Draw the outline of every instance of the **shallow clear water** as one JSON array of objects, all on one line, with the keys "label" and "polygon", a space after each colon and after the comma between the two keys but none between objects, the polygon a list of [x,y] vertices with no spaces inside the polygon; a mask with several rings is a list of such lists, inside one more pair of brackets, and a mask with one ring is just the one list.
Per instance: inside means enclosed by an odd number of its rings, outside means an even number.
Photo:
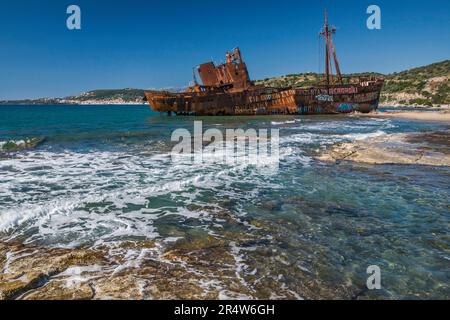
[{"label": "shallow clear water", "polygon": [[[314,283],[307,288],[347,287],[350,293],[347,297],[424,298],[450,298],[450,266],[450,170],[445,167],[429,167],[409,165],[394,165],[328,164],[314,160],[313,156],[322,149],[337,142],[355,140],[387,133],[447,129],[449,125],[402,120],[344,116],[215,117],[194,119],[203,121],[203,128],[280,128],[280,167],[277,173],[263,172],[245,164],[221,165],[173,164],[169,153],[173,145],[170,141],[172,130],[182,127],[192,131],[193,117],[161,117],[142,106],[0,106],[0,143],[34,138],[45,139],[37,147],[13,152],[2,151],[0,159],[0,240],[66,247],[90,246],[94,247],[118,241],[153,239],[162,243],[171,243],[183,238],[212,236],[224,240],[225,246],[235,258],[236,275],[248,281],[256,273],[275,279],[292,294],[300,298],[305,283]],[[383,289],[379,291],[366,291],[366,267],[377,264],[381,268]]]}]

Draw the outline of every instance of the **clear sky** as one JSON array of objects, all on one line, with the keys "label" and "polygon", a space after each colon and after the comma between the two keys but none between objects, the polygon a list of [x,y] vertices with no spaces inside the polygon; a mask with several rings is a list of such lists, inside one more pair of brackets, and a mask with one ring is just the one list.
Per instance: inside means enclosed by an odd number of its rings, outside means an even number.
[{"label": "clear sky", "polygon": [[[343,73],[373,71],[387,73],[444,60],[450,58],[450,1],[446,0],[318,0],[238,0],[234,1],[194,0],[184,1],[164,0],[67,0],[0,0],[0,100],[11,99],[66,96],[94,89],[131,87],[142,88],[182,87],[191,80],[191,67],[208,60],[222,61],[226,51],[239,45],[253,79],[310,71],[319,72],[319,55],[318,32],[322,25],[324,7],[328,9],[331,21],[338,29],[335,42]],[[71,4],[80,5],[82,30],[69,31],[66,26],[66,9]],[[380,5],[382,12],[382,30],[368,30],[366,8],[372,4]]]}]

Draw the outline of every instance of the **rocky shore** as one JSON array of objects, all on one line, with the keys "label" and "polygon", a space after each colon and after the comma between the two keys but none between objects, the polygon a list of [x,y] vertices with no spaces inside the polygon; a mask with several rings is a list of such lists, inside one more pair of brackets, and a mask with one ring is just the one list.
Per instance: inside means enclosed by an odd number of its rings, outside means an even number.
[{"label": "rocky shore", "polygon": [[[158,241],[146,240],[119,242],[93,248],[61,248],[5,242],[0,242],[0,300],[92,300],[193,299],[318,299],[327,298],[331,299],[348,298],[358,296],[360,289],[352,287],[330,287],[317,280],[312,280],[309,274],[294,265],[289,265],[271,249],[262,247],[248,251],[251,256],[251,263],[244,262],[244,253],[239,250],[254,245],[256,240],[243,239],[242,235],[234,235],[235,242],[229,242],[212,236],[192,237],[181,239],[170,245]],[[286,287],[283,282],[284,277],[297,281],[290,288]],[[272,275],[273,271],[282,267],[286,275],[278,274]],[[253,272],[244,272],[247,267]]]},{"label": "rocky shore", "polygon": [[450,131],[438,131],[436,132],[408,133],[388,134],[374,138],[366,139],[353,142],[336,144],[329,149],[317,156],[318,160],[335,162],[348,161],[371,164],[409,164],[439,166],[450,166]]},{"label": "rocky shore", "polygon": [[[169,251],[160,256],[156,244],[151,241],[140,241],[138,242],[125,242],[114,246],[92,249],[68,249],[5,243],[0,243],[0,299],[146,299],[184,299],[217,298],[215,294],[207,295],[201,287],[202,283],[202,277],[194,273],[186,272],[182,263],[176,263],[180,259],[184,259],[186,264],[195,257],[182,256],[176,251]],[[197,249],[197,263],[201,263],[202,255],[207,252],[215,257],[218,263],[229,263],[232,257],[223,253],[220,249],[214,250],[214,242]],[[239,288],[238,280],[234,285]]]},{"label": "rocky shore", "polygon": [[[217,292],[209,294],[202,285],[206,285],[206,278],[199,272],[189,272],[186,266],[190,265],[200,267],[207,275],[216,273],[219,265],[230,265],[234,263],[233,257],[224,251],[223,243],[212,238],[194,241],[190,244],[181,243],[172,249],[162,252],[160,246],[153,241],[124,242],[97,248],[87,248],[69,249],[7,243],[0,243],[0,299],[105,299],[208,299],[218,298]],[[228,277],[230,278],[229,289],[242,292],[246,292],[237,278],[233,280],[234,271],[230,270]],[[214,259],[215,264],[207,263],[206,256],[210,259]]]}]

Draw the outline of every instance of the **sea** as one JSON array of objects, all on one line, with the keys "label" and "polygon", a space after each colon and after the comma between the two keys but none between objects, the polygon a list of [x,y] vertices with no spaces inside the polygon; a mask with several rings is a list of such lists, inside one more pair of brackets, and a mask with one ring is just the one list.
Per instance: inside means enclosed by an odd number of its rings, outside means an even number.
[{"label": "sea", "polygon": [[[21,243],[45,247],[79,248],[96,248],[126,241],[154,241],[163,252],[180,241],[202,244],[198,239],[208,239],[233,258],[227,265],[215,264],[214,270],[223,268],[234,272],[203,274],[204,290],[219,290],[222,298],[256,298],[259,292],[270,292],[270,298],[379,298],[383,299],[450,298],[450,168],[413,165],[371,165],[346,162],[328,163],[316,160],[316,155],[338,142],[348,142],[394,133],[447,130],[450,124],[387,118],[360,117],[349,115],[297,116],[212,117],[166,116],[153,112],[145,105],[50,106],[0,106],[0,241]],[[171,157],[173,131],[182,128],[192,131],[194,121],[202,121],[204,129],[279,129],[279,167],[270,172],[240,161],[233,164],[175,163]],[[247,291],[221,291],[222,277],[236,277]],[[381,289],[369,290],[370,266],[377,266],[381,272]],[[180,261],[186,272],[204,272],[201,266]]]}]

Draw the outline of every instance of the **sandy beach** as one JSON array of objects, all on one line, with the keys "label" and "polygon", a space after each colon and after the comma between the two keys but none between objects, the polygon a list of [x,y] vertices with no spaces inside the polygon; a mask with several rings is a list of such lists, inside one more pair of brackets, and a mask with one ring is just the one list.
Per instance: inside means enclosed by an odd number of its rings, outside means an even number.
[{"label": "sandy beach", "polygon": [[362,116],[377,117],[388,117],[401,118],[413,120],[436,121],[450,121],[450,110],[440,111],[412,111],[401,110],[397,111],[374,112]]}]

